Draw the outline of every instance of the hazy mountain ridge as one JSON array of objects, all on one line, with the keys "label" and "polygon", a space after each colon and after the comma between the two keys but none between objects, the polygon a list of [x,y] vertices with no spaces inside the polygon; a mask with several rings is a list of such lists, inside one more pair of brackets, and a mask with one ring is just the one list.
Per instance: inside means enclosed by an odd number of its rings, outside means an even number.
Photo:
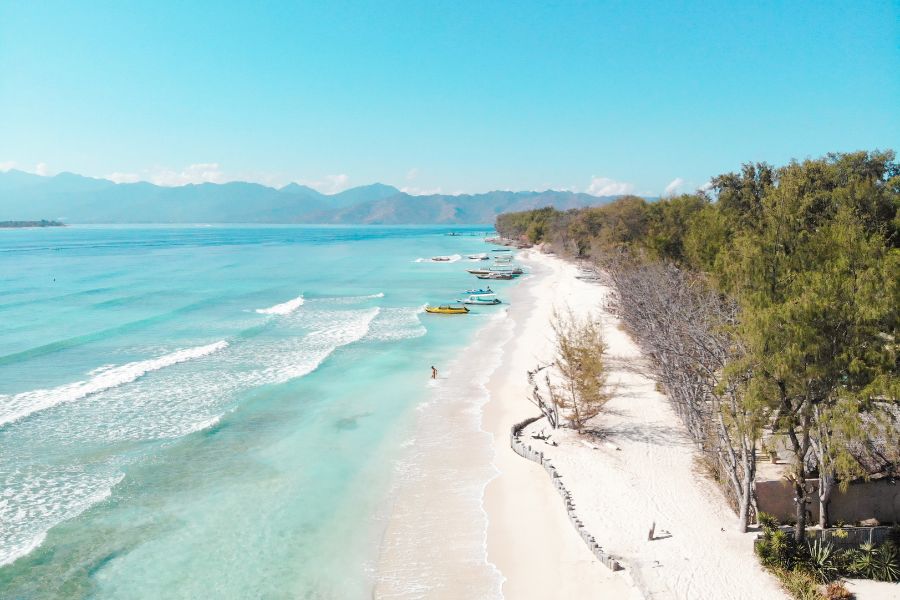
[{"label": "hazy mountain ridge", "polygon": [[68,173],[47,177],[12,170],[0,173],[0,220],[56,219],[71,223],[194,223],[198,222],[255,223],[410,224],[463,224],[492,223],[498,214],[549,206],[566,209],[607,203],[617,196],[600,197],[565,191],[522,192],[496,191],[478,194],[412,196],[388,185],[378,183],[349,189],[333,195],[326,195],[306,186],[293,183],[278,189],[254,183],[242,182],[190,184],[176,187],[164,187],[145,182],[120,183]]}]

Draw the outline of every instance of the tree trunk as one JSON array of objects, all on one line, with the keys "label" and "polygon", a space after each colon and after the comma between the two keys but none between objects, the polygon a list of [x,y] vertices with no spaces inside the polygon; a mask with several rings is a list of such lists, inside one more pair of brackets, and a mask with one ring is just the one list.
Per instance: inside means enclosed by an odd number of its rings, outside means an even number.
[{"label": "tree trunk", "polygon": [[[810,447],[810,415],[804,410],[800,425],[801,437],[799,437],[793,426],[788,428],[788,435],[794,451],[795,468],[794,475],[794,482],[796,513],[796,522],[794,536],[796,543],[804,540],[807,521],[807,511],[808,495],[805,484],[806,476],[806,456]],[[801,405],[798,409],[802,411],[804,407]]]},{"label": "tree trunk", "polygon": [[794,538],[797,543],[804,539],[807,520],[806,517],[807,510],[806,506],[807,502],[807,497],[805,485],[805,479],[795,480],[794,486],[795,490],[795,495],[796,521],[794,533]]},{"label": "tree trunk", "polygon": [[746,452],[742,458],[744,463],[744,471],[742,495],[739,506],[739,532],[746,533],[748,528],[750,517],[750,509],[753,502],[754,492],[753,488],[755,479],[755,449],[751,448],[749,452]]},{"label": "tree trunk", "polygon": [[819,526],[824,529],[830,526],[830,519],[829,508],[835,482],[834,477],[823,470],[819,480]]}]

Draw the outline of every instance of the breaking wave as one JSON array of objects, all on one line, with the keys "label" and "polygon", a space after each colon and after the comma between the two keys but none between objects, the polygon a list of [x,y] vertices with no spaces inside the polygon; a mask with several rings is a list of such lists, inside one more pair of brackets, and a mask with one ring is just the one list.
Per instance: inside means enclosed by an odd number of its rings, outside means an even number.
[{"label": "breaking wave", "polygon": [[132,382],[149,372],[156,371],[172,365],[209,355],[227,347],[228,343],[224,339],[211,344],[179,350],[157,358],[133,362],[119,366],[94,370],[90,379],[63,385],[55,388],[34,390],[13,395],[0,395],[0,426],[14,422],[35,413],[63,403],[72,402],[115,387]]},{"label": "breaking wave", "polygon": [[260,314],[277,315],[287,315],[292,313],[305,303],[303,295],[299,296],[286,302],[278,304],[267,308],[257,309],[256,312]]}]

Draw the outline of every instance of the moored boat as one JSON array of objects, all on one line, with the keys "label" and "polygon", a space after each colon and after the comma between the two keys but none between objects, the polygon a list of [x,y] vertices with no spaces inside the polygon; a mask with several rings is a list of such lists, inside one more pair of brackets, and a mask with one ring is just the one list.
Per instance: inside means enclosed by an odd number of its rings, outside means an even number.
[{"label": "moored boat", "polygon": [[481,295],[471,295],[467,299],[460,301],[464,304],[477,305],[494,305],[502,303],[497,297],[492,294],[483,294]]},{"label": "moored boat", "polygon": [[488,272],[483,274],[475,274],[477,278],[481,279],[502,280],[510,280],[516,277],[512,274],[508,273]]},{"label": "moored boat", "polygon": [[474,295],[493,294],[493,292],[489,286],[485,289],[474,289],[466,290],[465,293],[469,295]]},{"label": "moored boat", "polygon": [[436,256],[431,258],[431,261],[436,262],[447,262],[451,260],[451,257],[447,256]]},{"label": "moored boat", "polygon": [[426,306],[424,311],[434,314],[467,314],[469,311],[468,307],[462,306],[438,305],[440,306]]}]

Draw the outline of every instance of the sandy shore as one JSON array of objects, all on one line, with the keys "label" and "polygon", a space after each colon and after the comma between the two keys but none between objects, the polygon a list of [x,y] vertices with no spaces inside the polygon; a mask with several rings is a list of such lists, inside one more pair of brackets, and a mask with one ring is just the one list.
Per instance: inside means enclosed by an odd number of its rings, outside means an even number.
[{"label": "sandy shore", "polygon": [[[757,564],[752,551],[753,533],[738,534],[735,517],[717,487],[696,472],[693,447],[677,418],[651,378],[639,350],[606,307],[610,289],[578,279],[576,266],[533,250],[520,253],[519,259],[533,273],[506,295],[507,305],[496,311],[471,345],[432,386],[431,399],[421,406],[409,457],[401,463],[376,572],[375,598],[432,599],[572,599],[787,600],[777,581]],[[549,323],[554,309],[568,308],[578,315],[592,314],[602,322],[613,397],[591,426],[603,433],[589,442],[565,428],[552,432],[543,418],[526,428],[521,439],[550,459],[574,499],[577,515],[602,547],[626,567],[616,574],[597,561],[577,534],[544,469],[512,451],[508,440],[511,425],[539,412],[529,401],[528,371],[553,359],[553,341]],[[851,586],[861,598],[895,598],[895,585],[852,581]],[[558,447],[530,436],[539,431],[551,434]],[[654,522],[656,536],[648,541],[648,531]]]},{"label": "sandy shore", "polygon": [[561,500],[551,485],[546,473],[540,466],[515,454],[509,446],[509,432],[512,424],[539,412],[527,399],[530,394],[526,373],[538,364],[546,364],[553,356],[553,342],[549,324],[554,309],[571,303],[572,283],[579,283],[571,266],[531,251],[520,253],[520,260],[532,271],[532,278],[515,290],[512,300],[513,339],[504,346],[502,367],[494,372],[488,384],[490,399],[485,407],[483,425],[493,438],[494,463],[500,474],[485,487],[484,505],[488,515],[488,558],[504,576],[503,591],[504,598],[593,598],[626,599],[641,598],[632,586],[627,572],[613,573],[595,559],[568,520]]},{"label": "sandy shore", "polygon": [[411,451],[399,466],[375,575],[374,597],[395,599],[606,598],[638,599],[625,574],[613,574],[595,560],[566,518],[562,503],[540,467],[516,455],[509,447],[509,425],[536,411],[525,399],[527,389],[526,370],[533,367],[536,349],[549,347],[547,324],[558,297],[554,294],[565,274],[551,265],[533,263],[533,274],[503,296],[506,304],[498,308],[470,346],[433,382],[429,400],[419,408],[414,438],[408,441]]},{"label": "sandy shore", "polygon": [[[786,599],[776,580],[757,565],[752,549],[753,534],[740,534],[735,530],[736,518],[715,486],[695,472],[693,447],[665,397],[657,391],[655,382],[645,375],[647,368],[637,347],[619,325],[618,319],[605,309],[609,290],[603,286],[576,279],[577,268],[558,259],[533,253],[530,261],[550,269],[557,280],[553,292],[559,304],[569,306],[577,314],[593,314],[602,321],[613,395],[605,410],[591,425],[604,432],[602,439],[592,441],[595,448],[588,447],[569,429],[560,429],[551,436],[560,445],[555,447],[527,435],[541,429],[551,432],[545,421],[539,421],[526,430],[525,440],[551,458],[574,497],[578,512],[586,527],[607,551],[621,558],[630,577],[646,599]],[[648,530],[655,521],[656,539],[648,540]],[[488,510],[493,528],[493,510]]]},{"label": "sandy shore", "polygon": [[[375,598],[637,599],[642,598],[724,599],[785,598],[776,581],[758,566],[752,555],[752,534],[742,535],[734,531],[735,519],[717,489],[694,473],[692,449],[667,401],[640,371],[641,355],[604,307],[608,289],[576,278],[576,267],[559,259],[528,250],[518,257],[533,273],[507,295],[508,304],[479,332],[471,351],[459,357],[432,389],[432,399],[421,408],[409,458],[401,464],[377,568]],[[607,437],[590,449],[565,428],[553,434],[557,448],[526,436],[525,441],[549,455],[574,497],[579,516],[606,551],[621,559],[627,570],[614,573],[597,561],[569,522],[563,504],[542,467],[515,454],[509,446],[510,425],[538,412],[528,399],[527,371],[552,360],[553,344],[549,323],[553,310],[568,307],[578,314],[594,313],[603,323],[616,394],[597,421]],[[659,539],[647,541],[647,531],[654,520]],[[541,420],[530,428],[547,428]]]}]

